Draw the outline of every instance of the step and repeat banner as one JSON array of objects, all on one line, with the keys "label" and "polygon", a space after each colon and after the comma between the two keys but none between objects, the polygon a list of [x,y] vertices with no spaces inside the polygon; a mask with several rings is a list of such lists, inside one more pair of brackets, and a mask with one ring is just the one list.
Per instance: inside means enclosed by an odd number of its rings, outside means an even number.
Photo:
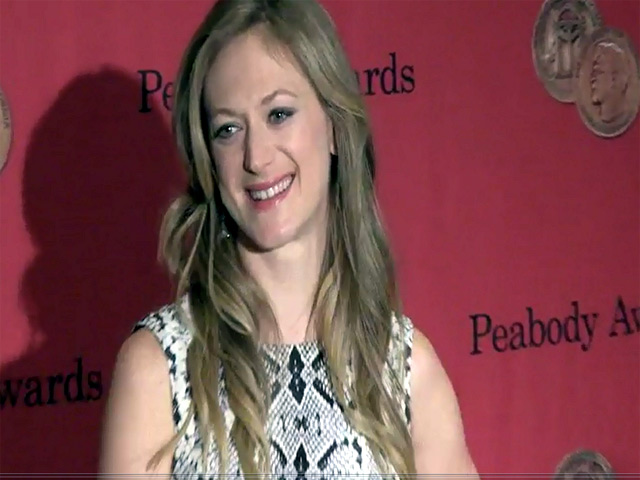
[{"label": "step and repeat banner", "polygon": [[[377,186],[398,269],[406,312],[435,345],[459,396],[470,451],[481,473],[552,474],[565,456],[582,449],[598,452],[616,472],[640,473],[640,122],[636,119],[638,90],[637,47],[640,41],[640,2],[635,0],[570,1],[508,0],[326,0],[349,54],[371,114],[379,163]],[[0,141],[0,473],[90,473],[96,470],[101,422],[116,353],[136,320],[171,300],[171,285],[156,261],[157,234],[162,212],[185,182],[169,129],[174,77],[183,48],[212,2],[208,0],[0,1]]]}]

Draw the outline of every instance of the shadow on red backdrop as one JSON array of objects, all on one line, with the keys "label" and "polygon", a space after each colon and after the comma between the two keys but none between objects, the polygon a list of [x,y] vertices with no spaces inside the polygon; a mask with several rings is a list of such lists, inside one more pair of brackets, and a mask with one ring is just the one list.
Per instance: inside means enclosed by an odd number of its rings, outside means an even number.
[{"label": "shadow on red backdrop", "polygon": [[3,452],[0,461],[3,473],[70,472],[96,472],[101,419],[112,371],[104,371],[104,366],[113,364],[118,349],[134,322],[151,308],[170,300],[171,288],[166,276],[156,260],[157,236],[162,214],[182,178],[168,125],[156,108],[145,114],[136,111],[140,88],[134,77],[118,70],[106,68],[98,72],[78,76],[65,87],[34,129],[26,154],[23,187],[24,217],[37,252],[21,281],[21,296],[35,339],[20,359],[1,367],[0,376],[11,388],[2,411],[0,436]]}]

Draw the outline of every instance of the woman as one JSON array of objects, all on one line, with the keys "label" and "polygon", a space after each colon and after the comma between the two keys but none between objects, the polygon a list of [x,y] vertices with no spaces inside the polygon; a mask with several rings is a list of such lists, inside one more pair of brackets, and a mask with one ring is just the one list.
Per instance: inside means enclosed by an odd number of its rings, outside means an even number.
[{"label": "woman", "polygon": [[189,189],[170,207],[162,227],[162,253],[177,281],[177,301],[141,320],[119,353],[106,413],[100,469],[101,473],[144,474],[318,474],[477,474],[466,447],[456,398],[446,375],[428,341],[400,313],[392,265],[374,194],[374,152],[367,118],[356,80],[327,13],[312,0],[219,0],[198,29],[185,54],[176,83],[174,122],[177,142],[188,171]]}]

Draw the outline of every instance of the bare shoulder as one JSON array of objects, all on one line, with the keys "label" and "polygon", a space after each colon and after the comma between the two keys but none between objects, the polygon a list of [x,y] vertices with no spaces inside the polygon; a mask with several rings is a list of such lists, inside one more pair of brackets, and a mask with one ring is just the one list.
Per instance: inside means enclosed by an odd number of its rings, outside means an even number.
[{"label": "bare shoulder", "polygon": [[163,459],[155,470],[147,471],[147,465],[152,456],[173,436],[174,431],[171,407],[171,391],[166,357],[154,334],[144,328],[129,336],[121,347],[116,360],[104,417],[99,470],[101,474],[170,474],[170,458]]},{"label": "bare shoulder", "polygon": [[458,474],[472,476],[467,478],[477,478],[476,468],[467,448],[459,405],[453,386],[431,342],[418,329],[414,329],[411,359],[412,370],[411,381],[411,431],[416,462],[417,474],[438,474],[447,475]]},{"label": "bare shoulder", "polygon": [[168,366],[166,357],[157,339],[152,332],[143,328],[130,335],[123,343],[117,355],[114,372],[112,388],[121,382],[128,382],[132,386],[144,384],[145,387],[158,388],[158,384],[169,386]]}]

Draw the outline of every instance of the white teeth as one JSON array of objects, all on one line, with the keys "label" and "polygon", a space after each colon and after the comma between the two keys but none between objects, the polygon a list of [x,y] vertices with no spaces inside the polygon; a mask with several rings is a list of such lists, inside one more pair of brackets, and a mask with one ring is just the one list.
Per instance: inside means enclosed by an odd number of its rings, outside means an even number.
[{"label": "white teeth", "polygon": [[293,179],[293,175],[290,175],[277,184],[267,189],[263,190],[250,190],[250,196],[255,200],[265,200],[271,198],[280,193],[288,189],[291,184]]}]

